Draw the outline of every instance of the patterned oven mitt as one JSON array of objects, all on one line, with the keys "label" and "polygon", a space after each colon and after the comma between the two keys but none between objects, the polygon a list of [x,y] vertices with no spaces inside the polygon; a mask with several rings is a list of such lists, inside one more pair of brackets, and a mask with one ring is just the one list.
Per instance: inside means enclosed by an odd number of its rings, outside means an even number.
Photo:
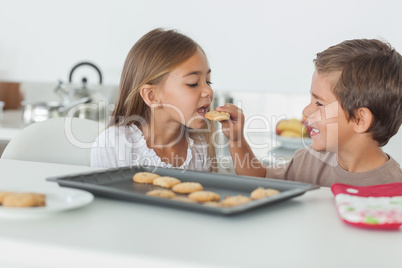
[{"label": "patterned oven mitt", "polygon": [[343,184],[336,183],[332,185],[331,189],[335,197],[335,201],[340,218],[345,222],[354,226],[375,229],[402,230],[402,183],[395,183],[371,186],[363,187],[359,187]]}]

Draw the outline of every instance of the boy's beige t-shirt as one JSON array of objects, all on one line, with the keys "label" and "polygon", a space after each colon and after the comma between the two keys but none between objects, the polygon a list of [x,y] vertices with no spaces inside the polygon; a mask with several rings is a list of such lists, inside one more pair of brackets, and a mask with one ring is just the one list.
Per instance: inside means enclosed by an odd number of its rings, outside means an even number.
[{"label": "boy's beige t-shirt", "polygon": [[315,151],[310,147],[296,151],[292,160],[283,167],[277,168],[267,167],[266,178],[282,179],[286,180],[302,182],[324,186],[330,186],[334,183],[339,183],[348,184],[356,186],[366,186],[391,183],[396,182],[402,182],[402,171],[399,164],[391,157],[389,155],[389,160],[383,165],[370,171],[361,173],[353,173],[345,170],[337,163],[337,154],[329,152],[323,153]]}]

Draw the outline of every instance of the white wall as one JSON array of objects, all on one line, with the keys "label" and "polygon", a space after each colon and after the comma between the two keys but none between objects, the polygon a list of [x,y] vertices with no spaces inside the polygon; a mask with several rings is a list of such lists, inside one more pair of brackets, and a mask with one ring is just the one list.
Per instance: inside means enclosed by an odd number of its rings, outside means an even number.
[{"label": "white wall", "polygon": [[[164,27],[177,29],[195,39],[206,51],[211,64],[213,87],[219,91],[237,91],[247,115],[263,114],[269,118],[270,114],[294,116],[301,115],[301,109],[305,104],[298,101],[307,99],[313,67],[312,61],[316,53],[346,39],[363,38],[381,38],[387,40],[402,53],[402,0],[337,0],[333,1],[319,0],[141,0],[0,0],[0,80],[26,82],[35,82],[36,88],[51,92],[58,79],[67,80],[70,69],[79,61],[88,60],[97,64],[102,70],[105,84],[118,85],[121,69],[126,55],[131,47],[143,34],[156,27]],[[244,90],[264,92],[298,93],[284,99],[283,96],[272,94],[265,102],[252,105],[260,99],[258,95],[244,95]],[[393,156],[399,153],[398,160],[402,162],[400,153],[402,144],[401,132],[386,146]],[[94,72],[89,81],[96,82],[97,78]],[[86,69],[85,74],[92,73]],[[272,101],[271,96],[278,97]]]},{"label": "white wall", "polygon": [[[115,85],[119,83],[120,73],[126,54],[134,43],[146,32],[156,27],[175,28],[195,39],[207,52],[213,72],[214,89],[235,91],[246,90],[308,93],[311,75],[313,70],[312,60],[317,52],[346,39],[359,38],[383,38],[402,52],[402,36],[400,28],[402,24],[402,1],[346,0],[329,1],[317,0],[241,0],[126,0],[63,0],[59,1],[51,0],[0,0],[0,80],[55,82],[59,79],[67,80],[69,72],[73,65],[82,60],[88,60],[97,64],[103,72],[105,83]],[[97,82],[95,77],[90,82]]]}]

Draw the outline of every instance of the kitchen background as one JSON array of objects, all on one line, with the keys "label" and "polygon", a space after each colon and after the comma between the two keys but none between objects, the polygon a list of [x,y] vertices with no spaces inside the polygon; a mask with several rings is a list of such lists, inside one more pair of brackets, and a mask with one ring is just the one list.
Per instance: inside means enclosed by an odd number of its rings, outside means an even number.
[{"label": "kitchen background", "polygon": [[[142,0],[58,0],[0,0],[0,81],[21,83],[21,90],[26,101],[51,100],[57,97],[54,92],[59,80],[68,82],[68,76],[73,66],[82,61],[92,62],[101,69],[103,77],[103,87],[98,86],[98,74],[91,69],[82,68],[76,76],[78,84],[83,73],[88,79],[88,85],[97,88],[109,101],[113,102],[126,55],[135,42],[145,33],[156,27],[173,28],[191,37],[201,45],[208,56],[212,70],[212,83],[220,102],[228,98],[243,108],[247,117],[262,116],[272,122],[272,117],[301,117],[302,108],[309,100],[309,90],[315,54],[346,39],[363,38],[379,38],[389,42],[402,53],[402,37],[400,33],[402,1],[346,0],[329,1],[313,0],[250,0],[246,1],[232,0]],[[386,148],[398,161],[402,163],[402,136],[401,130]],[[254,120],[255,127],[265,126],[264,120]]]}]

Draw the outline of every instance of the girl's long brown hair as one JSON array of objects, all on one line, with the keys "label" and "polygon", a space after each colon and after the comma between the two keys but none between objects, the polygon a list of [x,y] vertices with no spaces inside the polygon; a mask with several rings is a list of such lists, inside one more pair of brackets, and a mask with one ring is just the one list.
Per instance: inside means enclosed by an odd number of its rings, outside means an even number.
[{"label": "girl's long brown hair", "polygon": [[[149,122],[151,113],[150,109],[143,100],[140,94],[140,89],[146,84],[153,85],[157,85],[163,82],[166,75],[176,67],[187,60],[194,55],[198,48],[203,51],[199,45],[190,38],[173,30],[166,30],[158,28],[151,31],[146,34],[136,42],[129,52],[126,58],[121,76],[120,86],[115,108],[112,114],[109,126],[126,125],[134,124],[141,128],[141,124]],[[206,139],[208,143],[208,154],[211,159],[215,159],[215,148],[211,137],[214,130],[214,124],[212,124],[211,132],[207,132]]]}]

